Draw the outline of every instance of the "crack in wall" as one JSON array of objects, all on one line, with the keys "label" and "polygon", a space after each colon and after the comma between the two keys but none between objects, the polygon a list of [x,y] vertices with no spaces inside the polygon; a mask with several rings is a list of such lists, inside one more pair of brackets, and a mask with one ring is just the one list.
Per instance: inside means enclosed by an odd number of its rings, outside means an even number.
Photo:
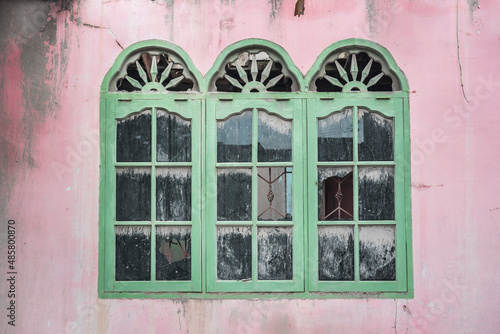
[{"label": "crack in wall", "polygon": [[460,50],[459,29],[459,0],[457,0],[456,11],[456,30],[457,50],[457,58],[459,66],[460,76],[460,82],[462,93],[468,104],[470,102],[469,101],[465,93],[464,85],[463,80],[463,74],[461,61],[460,56]]}]

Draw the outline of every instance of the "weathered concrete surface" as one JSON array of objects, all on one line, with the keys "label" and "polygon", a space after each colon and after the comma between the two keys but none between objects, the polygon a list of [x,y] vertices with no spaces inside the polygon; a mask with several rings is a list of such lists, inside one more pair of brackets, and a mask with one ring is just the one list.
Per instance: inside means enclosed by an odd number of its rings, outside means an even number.
[{"label": "weathered concrete surface", "polygon": [[[19,272],[16,327],[11,329],[2,313],[1,332],[38,333],[131,333],[137,332],[250,333],[495,333],[500,326],[499,265],[499,222],[500,218],[498,156],[500,137],[495,125],[500,121],[497,98],[500,88],[500,2],[492,0],[441,1],[422,0],[306,1],[304,15],[294,18],[295,1],[191,0],[109,0],[103,1],[0,1],[0,190],[0,243],[2,287],[0,293],[2,309],[6,312],[7,293],[5,248],[7,219],[16,219],[19,251],[17,264]],[[412,148],[413,212],[415,298],[411,300],[363,300],[234,301],[97,300],[99,148],[96,134],[99,127],[99,85],[122,48],[138,41],[154,38],[172,41],[185,50],[204,75],[220,52],[231,43],[252,37],[268,39],[284,47],[304,74],[324,48],[341,39],[356,37],[373,40],[389,50],[407,76],[412,94],[410,103]],[[457,53],[457,37],[460,44],[460,59]]]}]

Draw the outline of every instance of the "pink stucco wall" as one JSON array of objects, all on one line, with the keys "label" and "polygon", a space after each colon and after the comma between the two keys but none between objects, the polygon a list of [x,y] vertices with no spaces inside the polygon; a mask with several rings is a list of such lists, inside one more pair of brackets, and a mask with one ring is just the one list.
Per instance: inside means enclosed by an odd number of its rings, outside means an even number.
[{"label": "pink stucco wall", "polygon": [[[149,0],[67,1],[49,3],[26,1],[2,2],[0,9],[0,239],[0,320],[0,331],[24,333],[434,333],[498,333],[500,329],[500,232],[499,167],[500,135],[496,125],[500,120],[497,98],[500,92],[500,2],[491,0],[415,0],[305,0],[305,16],[293,17],[295,0]],[[203,75],[209,70],[218,54],[232,42],[254,37],[268,39],[284,47],[304,75],[326,46],[343,39],[357,37],[374,41],[389,49],[409,81],[412,149],[412,189],[415,298],[410,300],[344,299],[320,300],[103,300],[97,299],[99,150],[97,132],[99,125],[99,90],[102,79],[122,49],[136,42],[153,38],[171,41],[185,50]],[[7,220],[16,220],[17,249],[16,328],[7,325]],[[463,92],[457,50],[457,35],[460,42]]]}]

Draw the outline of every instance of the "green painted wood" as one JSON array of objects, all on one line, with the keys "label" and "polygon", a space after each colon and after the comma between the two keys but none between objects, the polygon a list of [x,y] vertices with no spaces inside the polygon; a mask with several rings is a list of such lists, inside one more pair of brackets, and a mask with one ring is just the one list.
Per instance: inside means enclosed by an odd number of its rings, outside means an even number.
[{"label": "green painted wood", "polygon": [[[253,98],[236,98],[230,101],[212,100],[207,109],[207,148],[217,148],[217,120],[223,120],[247,110],[252,110],[252,163],[216,163],[217,153],[215,149],[207,150],[207,182],[213,194],[217,194],[217,185],[216,168],[224,166],[239,167],[252,167],[252,222],[217,222],[217,208],[213,205],[208,206],[206,211],[207,249],[207,292],[232,292],[253,291],[257,292],[274,291],[303,291],[304,287],[303,274],[303,243],[302,234],[303,224],[302,199],[300,192],[303,172],[301,167],[302,157],[302,123],[300,119],[302,115],[302,100],[295,99],[284,101],[271,100],[263,101],[252,94]],[[257,166],[275,166],[293,166],[293,189],[292,193],[293,207],[293,222],[274,222],[257,221],[258,209],[257,203],[258,199]],[[257,278],[257,226],[293,226],[293,280],[287,281],[262,281]],[[236,281],[222,281],[217,279],[217,226],[252,226],[252,280]],[[289,120],[293,120],[292,131],[292,163],[257,163],[258,131],[258,110],[264,110],[271,114],[277,115]],[[207,202],[216,203],[216,198],[207,199]]]},{"label": "green painted wood", "polygon": [[[406,79],[387,50],[369,41],[354,39],[335,43],[320,55],[305,79],[282,48],[271,42],[260,40],[248,40],[236,43],[223,51],[204,80],[186,53],[171,43],[160,41],[147,41],[134,44],[121,53],[103,81],[101,88],[101,153],[99,271],[99,297],[104,298],[203,298],[207,299],[250,298],[302,299],[313,298],[413,298],[413,291],[409,115],[408,86]],[[196,239],[192,243],[192,280],[188,282],[176,282],[154,281],[154,266],[152,266],[152,282],[114,282],[114,230],[116,225],[151,225],[153,237],[156,226],[191,226]],[[188,166],[192,168],[192,188],[200,191],[193,196],[192,222],[115,222],[115,195],[115,166],[153,167]],[[353,166],[357,173],[357,166],[395,166],[396,221],[317,221],[317,166]],[[390,225],[396,223],[396,282],[377,282],[359,281],[359,247],[356,241],[356,282],[330,282],[318,281],[317,255],[317,226],[354,226],[356,240],[359,226],[374,225]],[[254,170],[262,166],[282,167],[293,166],[294,222],[273,222],[256,221],[256,210],[252,222],[216,222],[216,167],[250,167]],[[256,232],[258,226],[293,226],[294,271],[292,281],[258,281],[256,263],[252,264],[253,281],[216,281],[216,226],[253,226],[252,250],[254,263],[257,253]],[[395,120],[395,140],[394,161],[317,162],[317,118],[324,118],[345,106],[361,106]],[[152,163],[116,163],[116,120],[150,108],[163,108],[193,122],[192,163],[155,163],[154,154]],[[263,109],[288,120],[293,120],[293,163],[260,163],[254,157],[251,163],[217,163],[214,142],[216,138],[216,121],[246,109],[256,111]],[[401,82],[402,91],[390,92],[308,93],[306,85],[319,69],[324,59],[338,48],[345,46],[358,46],[376,53],[386,61],[391,71]],[[225,63],[235,52],[260,48],[278,58],[282,65],[286,64],[300,87],[300,92],[284,93],[263,92],[257,93],[208,93],[213,78],[217,75],[220,65]],[[136,92],[108,92],[111,79],[123,74],[123,66],[131,61],[130,56],[149,48],[163,50],[183,60],[184,69],[193,75],[201,92],[170,92],[166,93]],[[358,76],[357,62],[350,70],[352,76]],[[160,81],[165,81],[170,71],[165,70]],[[357,178],[354,177],[355,191],[357,197]],[[155,261],[153,251],[150,259],[153,265]],[[254,180],[253,188],[256,195],[257,184]],[[152,251],[156,248],[152,236]],[[156,193],[152,183],[152,196]],[[154,216],[153,199],[151,211]]]}]

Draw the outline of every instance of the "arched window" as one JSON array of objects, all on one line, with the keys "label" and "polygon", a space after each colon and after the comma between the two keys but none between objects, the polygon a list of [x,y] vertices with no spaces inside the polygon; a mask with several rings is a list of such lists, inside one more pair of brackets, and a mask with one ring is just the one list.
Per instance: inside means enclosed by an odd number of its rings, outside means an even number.
[{"label": "arched window", "polygon": [[306,77],[310,93],[307,104],[308,142],[308,214],[310,291],[408,291],[409,267],[411,249],[410,210],[408,88],[404,77],[387,51],[376,44],[360,40],[347,40],[333,45],[322,53]]},{"label": "arched window", "polygon": [[226,47],[203,79],[186,53],[175,45],[160,41],[139,42],[124,50],[104,79],[101,90],[100,290],[102,297],[169,297],[210,298],[228,296],[254,299],[254,292],[285,292],[298,298],[318,297],[320,293],[332,297],[347,291],[406,297],[412,296],[409,150],[408,87],[403,75],[388,52],[377,44],[362,40],[347,40],[332,45],[321,54],[305,78],[280,46],[266,40],[248,39]]}]

